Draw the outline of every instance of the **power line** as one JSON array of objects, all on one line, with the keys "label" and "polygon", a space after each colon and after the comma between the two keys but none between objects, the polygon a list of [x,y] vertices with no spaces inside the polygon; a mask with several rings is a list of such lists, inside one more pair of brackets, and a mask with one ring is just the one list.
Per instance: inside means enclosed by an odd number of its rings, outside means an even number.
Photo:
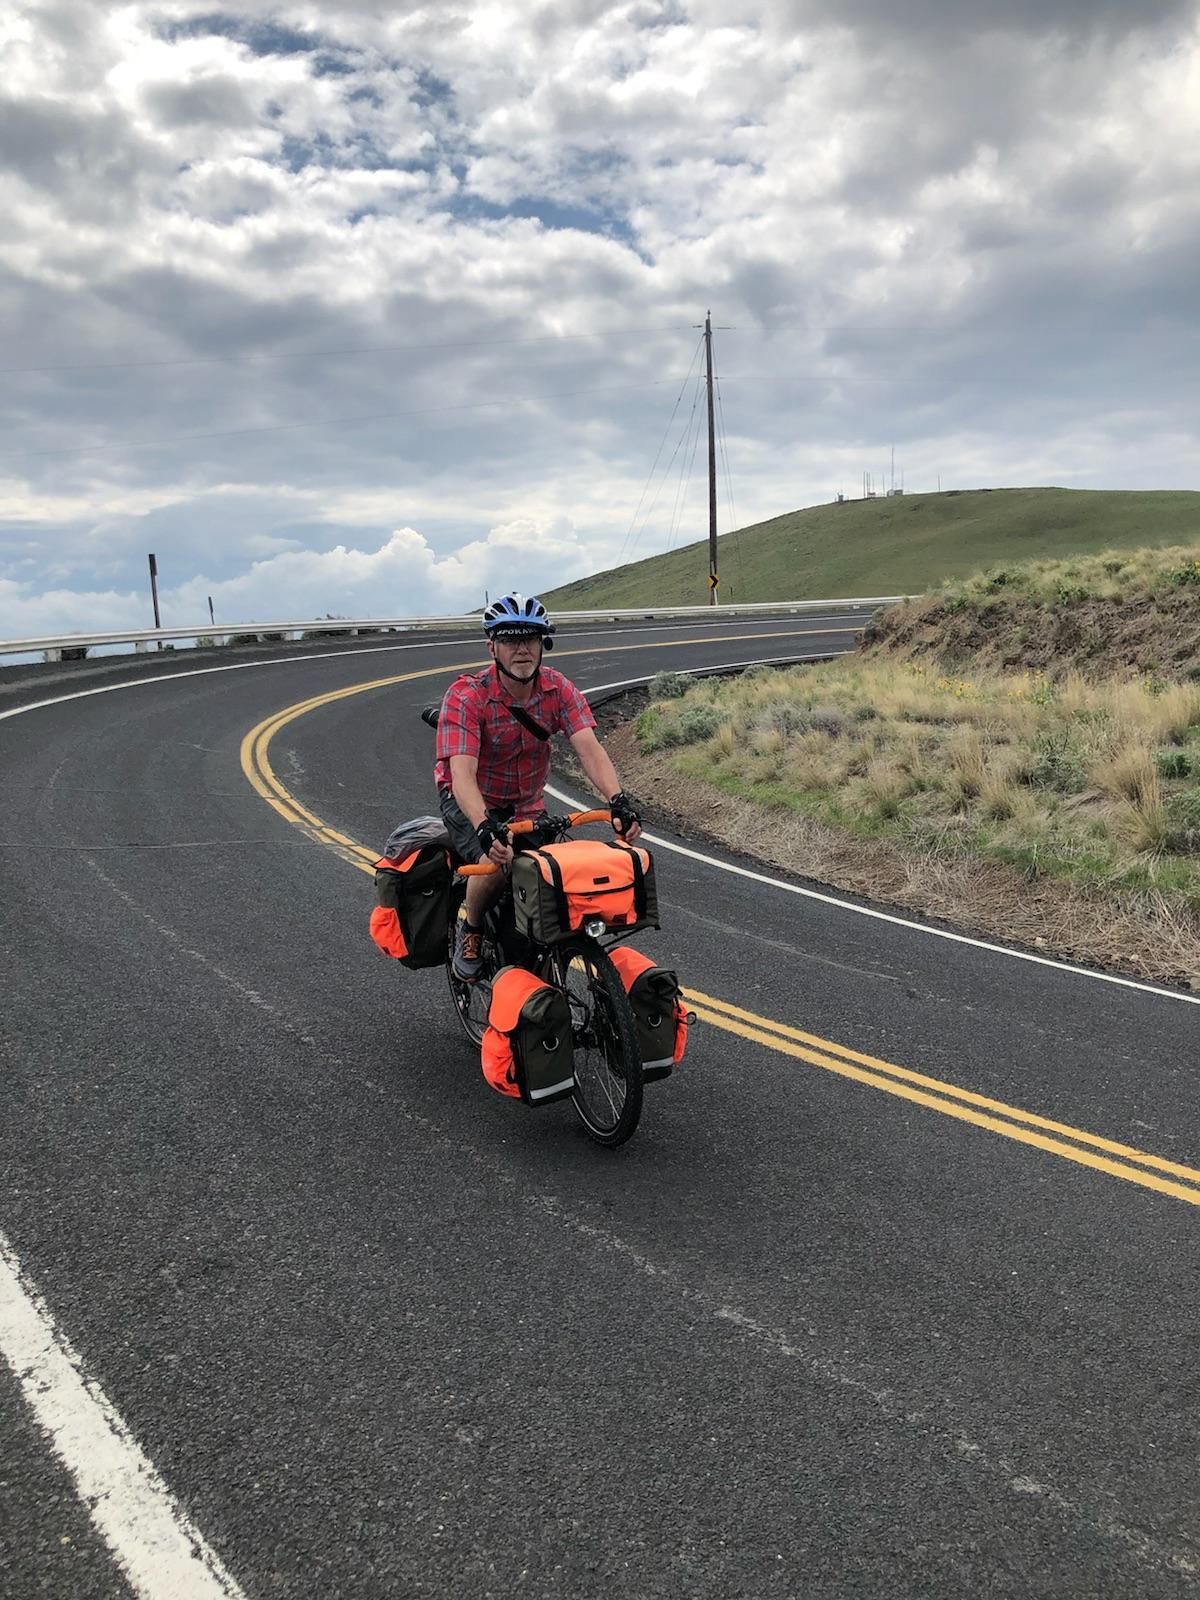
[{"label": "power line", "polygon": [[664,470],[653,500],[634,539],[630,552],[631,559],[635,554],[638,540],[654,514],[682,445],[685,460],[699,401],[699,376],[697,375],[693,396],[692,407],[685,426],[676,442],[675,447]]},{"label": "power line", "polygon": [[703,429],[699,416],[699,400],[701,389],[701,378],[698,372],[696,382],[696,399],[689,424],[695,423],[690,455],[685,447],[684,456],[681,462],[680,482],[677,491],[667,545],[668,550],[673,549],[682,520],[687,490],[690,484]]},{"label": "power line", "polygon": [[679,329],[660,324],[599,333],[590,333],[532,336],[490,340],[472,339],[377,345],[334,347],[310,351],[282,350],[235,353],[219,356],[182,358],[149,358],[117,361],[21,365],[0,367],[0,375],[85,371],[121,370],[222,365],[298,359],[302,361],[342,355],[370,355],[459,348],[485,348],[643,336],[649,332],[674,333]]},{"label": "power line", "polygon": [[[487,348],[560,343],[643,336],[649,333],[671,334],[680,330],[676,325],[655,324],[601,332],[512,337],[505,339],[466,339],[327,347],[314,350],[281,349],[203,357],[142,358],[108,361],[18,364],[0,367],[0,375],[214,366],[320,359],[331,356],[390,354],[442,349]],[[762,337],[772,340],[785,333],[802,333],[827,338],[845,334],[889,334],[934,331],[964,333],[974,331],[974,324],[950,324],[912,320],[903,322],[866,324],[852,323],[817,324],[790,322],[761,325]],[[825,352],[831,356],[853,356],[856,352]],[[897,359],[911,355],[908,351],[897,351]]]},{"label": "power line", "polygon": [[673,408],[659,444],[654,460],[628,528],[619,553],[619,561],[623,561],[646,496],[652,481],[664,448],[697,359],[702,342],[698,340],[695,347],[691,363],[682,383]]},{"label": "power line", "polygon": [[103,444],[62,449],[27,451],[21,453],[29,457],[53,457],[82,455],[108,451],[164,448],[180,443],[225,438],[270,435],[313,428],[337,428],[451,412],[474,410],[549,399],[559,399],[608,392],[623,392],[674,383],[676,379],[670,378],[568,391],[543,392],[525,395],[511,395],[498,399],[352,417],[315,419],[311,421],[238,429],[176,434],[157,440],[117,440]]}]

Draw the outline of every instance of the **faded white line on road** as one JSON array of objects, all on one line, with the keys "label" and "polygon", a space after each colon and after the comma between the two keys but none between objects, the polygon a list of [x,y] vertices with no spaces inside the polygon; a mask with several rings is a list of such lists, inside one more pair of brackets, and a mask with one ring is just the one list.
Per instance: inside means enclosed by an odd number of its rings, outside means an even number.
[{"label": "faded white line on road", "polygon": [[144,1600],[245,1600],[243,1593],[161,1478],[98,1383],[87,1376],[82,1360],[59,1329],[40,1294],[22,1273],[18,1256],[5,1236],[0,1232],[0,1350],[16,1376],[25,1399],[59,1459],[69,1471],[94,1524],[135,1593]]},{"label": "faded white line on road", "polygon": [[911,1405],[891,1386],[881,1386],[869,1371],[813,1349],[819,1330],[813,1326],[798,1334],[769,1326],[738,1308],[684,1283],[673,1269],[659,1265],[618,1234],[579,1215],[571,1205],[548,1193],[521,1193],[524,1202],[557,1220],[560,1224],[620,1258],[682,1303],[737,1331],[756,1346],[796,1364],[811,1379],[856,1393],[889,1422],[916,1431],[926,1447],[1004,1482],[1011,1492],[1040,1498],[1062,1516],[1090,1528],[1109,1541],[1124,1546],[1139,1563],[1163,1567],[1192,1581],[1197,1575],[1197,1562],[1189,1551],[1154,1538],[1118,1518],[1107,1505],[1090,1505],[1018,1470],[995,1429],[986,1445],[949,1422],[947,1405]]}]

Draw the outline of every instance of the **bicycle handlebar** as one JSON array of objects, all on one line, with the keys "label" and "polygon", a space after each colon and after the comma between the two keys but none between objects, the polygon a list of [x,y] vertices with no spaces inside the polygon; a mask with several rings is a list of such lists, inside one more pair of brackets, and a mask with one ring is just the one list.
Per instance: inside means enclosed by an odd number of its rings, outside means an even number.
[{"label": "bicycle handlebar", "polygon": [[[610,810],[593,809],[568,815],[562,818],[543,819],[540,823],[537,819],[521,819],[506,825],[508,833],[520,836],[543,828],[565,825],[570,828],[597,822],[606,822],[611,820]],[[493,863],[478,863],[459,867],[456,874],[465,877],[492,875],[501,871],[500,867]]]},{"label": "bicycle handlebar", "polygon": [[553,818],[540,822],[536,819],[521,819],[506,825],[508,832],[520,835],[536,831],[541,827],[553,826],[564,821],[569,827],[573,827],[610,820],[611,814],[609,810],[594,809],[567,815],[560,819]]}]

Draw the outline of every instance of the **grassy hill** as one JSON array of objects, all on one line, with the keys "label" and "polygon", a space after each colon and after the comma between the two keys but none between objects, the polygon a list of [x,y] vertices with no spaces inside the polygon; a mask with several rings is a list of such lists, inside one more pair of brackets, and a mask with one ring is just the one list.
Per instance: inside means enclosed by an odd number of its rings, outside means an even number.
[{"label": "grassy hill", "polygon": [[[1094,491],[1042,488],[951,491],[811,506],[720,537],[718,544],[721,599],[728,603],[845,596],[922,593],[948,578],[960,578],[987,566],[1044,558],[1088,555],[1114,548],[1152,547],[1200,543],[1200,491]],[[568,584],[543,596],[556,609],[703,603],[707,600],[707,540]]]}]

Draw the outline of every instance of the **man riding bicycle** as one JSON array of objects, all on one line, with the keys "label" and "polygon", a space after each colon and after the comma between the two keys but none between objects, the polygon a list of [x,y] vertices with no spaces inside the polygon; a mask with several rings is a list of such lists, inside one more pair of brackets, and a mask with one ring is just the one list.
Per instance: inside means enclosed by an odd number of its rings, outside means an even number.
[{"label": "man riding bicycle", "polygon": [[[513,592],[488,605],[482,619],[493,665],[480,673],[460,676],[446,691],[438,717],[435,774],[443,816],[455,851],[467,864],[487,859],[506,870],[514,858],[505,823],[516,817],[536,817],[543,809],[543,790],[550,771],[550,735],[564,732],[596,792],[608,797],[614,832],[631,843],[641,833],[639,816],[623,792],[613,763],[596,737],[594,716],[582,694],[563,674],[542,665],[543,652],[553,648],[553,627],[542,601]],[[504,872],[467,879],[464,923],[460,923],[453,964],[456,975],[468,982],[479,974],[484,913],[504,882]]]}]

